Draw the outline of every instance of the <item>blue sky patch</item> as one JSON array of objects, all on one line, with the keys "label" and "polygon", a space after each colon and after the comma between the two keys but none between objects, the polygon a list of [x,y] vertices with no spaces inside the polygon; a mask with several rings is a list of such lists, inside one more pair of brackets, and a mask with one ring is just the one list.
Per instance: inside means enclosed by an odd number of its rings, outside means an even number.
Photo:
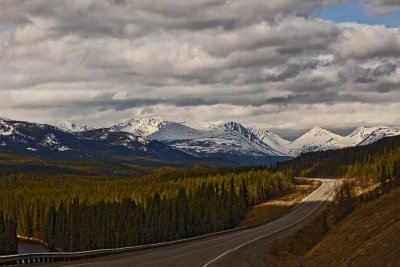
[{"label": "blue sky patch", "polygon": [[367,9],[360,1],[352,0],[347,3],[333,6],[314,12],[313,17],[333,21],[338,23],[347,22],[353,22],[372,25],[377,24],[381,24],[391,28],[395,28],[400,27],[400,11],[395,11],[391,13],[381,16],[373,16],[369,14]]}]

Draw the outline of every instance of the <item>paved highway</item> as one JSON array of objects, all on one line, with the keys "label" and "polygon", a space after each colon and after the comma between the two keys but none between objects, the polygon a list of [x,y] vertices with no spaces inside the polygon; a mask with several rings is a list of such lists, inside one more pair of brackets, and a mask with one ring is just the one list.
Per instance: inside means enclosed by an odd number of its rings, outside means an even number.
[{"label": "paved highway", "polygon": [[207,267],[214,266],[228,258],[235,252],[246,246],[250,246],[255,242],[261,239],[270,237],[277,233],[291,228],[300,223],[311,216],[325,204],[333,199],[334,190],[338,183],[336,180],[327,180],[322,180],[322,185],[316,190],[304,199],[287,214],[275,220],[257,227],[219,235],[206,238],[168,246],[116,255],[99,258],[91,260],[66,263],[67,262],[47,265],[45,266],[80,266],[78,267],[93,266],[109,267],[120,266],[192,266]]}]

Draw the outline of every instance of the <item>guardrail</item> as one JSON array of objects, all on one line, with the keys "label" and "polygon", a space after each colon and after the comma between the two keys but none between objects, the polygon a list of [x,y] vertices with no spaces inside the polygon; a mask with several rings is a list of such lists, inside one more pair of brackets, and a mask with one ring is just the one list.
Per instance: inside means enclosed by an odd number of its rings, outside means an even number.
[{"label": "guardrail", "polygon": [[[261,223],[259,224],[247,227],[243,227],[222,231],[199,236],[183,239],[166,242],[151,244],[136,246],[120,248],[110,249],[104,249],[80,252],[64,252],[42,253],[35,253],[12,255],[0,256],[0,266],[21,265],[44,263],[48,263],[64,261],[71,261],[83,259],[97,258],[97,257],[117,254],[147,249],[167,246],[205,238],[248,229],[255,228],[266,223]],[[292,208],[298,208],[298,205]],[[301,203],[301,205],[305,203]]]},{"label": "guardrail", "polygon": [[151,244],[136,246],[119,248],[111,249],[104,249],[80,252],[64,252],[42,253],[38,253],[20,254],[14,255],[0,256],[0,266],[21,265],[56,262],[63,261],[70,261],[84,259],[97,258],[97,257],[129,252],[154,248],[167,246],[205,238],[243,230],[260,226],[255,224],[254,226],[237,228],[204,235],[183,239],[166,242]]}]

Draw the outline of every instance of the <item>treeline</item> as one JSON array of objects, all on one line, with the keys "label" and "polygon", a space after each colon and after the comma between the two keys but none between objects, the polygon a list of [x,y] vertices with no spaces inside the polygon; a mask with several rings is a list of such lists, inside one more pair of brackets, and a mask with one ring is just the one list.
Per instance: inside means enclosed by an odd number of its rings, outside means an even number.
[{"label": "treeline", "polygon": [[50,248],[73,251],[129,246],[180,239],[232,228],[236,226],[246,213],[249,207],[271,197],[287,192],[291,189],[291,178],[287,175],[265,169],[224,172],[207,176],[201,172],[199,178],[192,174],[187,177],[178,171],[176,177],[171,170],[167,170],[168,175],[162,173],[154,176],[111,178],[97,176],[17,174],[0,177],[0,208],[18,222],[18,233],[23,236],[41,239],[48,243]]},{"label": "treeline", "polygon": [[54,249],[58,247],[68,251],[78,251],[103,248],[111,248],[169,241],[201,235],[235,227],[243,217],[249,207],[248,193],[244,181],[240,186],[239,193],[235,189],[234,180],[226,189],[224,184],[217,186],[210,184],[204,184],[188,195],[184,188],[180,189],[177,197],[170,199],[161,196],[157,193],[152,197],[147,199],[144,206],[129,199],[114,203],[108,203],[102,202],[90,205],[81,202],[77,199],[67,206],[61,203],[59,207],[52,206],[45,217],[43,224],[38,233],[31,233],[41,236]]},{"label": "treeline", "polygon": [[[292,170],[295,176],[312,177],[369,177],[383,181],[397,177],[400,177],[400,136],[382,139],[375,143],[369,145],[335,150],[308,153],[304,154],[297,158],[290,161],[278,164],[278,170]],[[398,183],[399,181],[394,181]]]},{"label": "treeline", "polygon": [[16,254],[18,250],[18,242],[16,230],[17,230],[17,226],[15,222],[5,217],[1,211],[0,213],[0,255],[7,255]]}]

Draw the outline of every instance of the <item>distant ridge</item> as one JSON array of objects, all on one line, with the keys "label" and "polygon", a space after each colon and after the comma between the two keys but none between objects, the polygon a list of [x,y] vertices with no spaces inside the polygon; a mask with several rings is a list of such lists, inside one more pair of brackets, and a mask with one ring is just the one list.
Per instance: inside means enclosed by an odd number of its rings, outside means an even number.
[{"label": "distant ridge", "polygon": [[81,126],[69,121],[62,121],[58,123],[54,126],[62,130],[70,132],[79,132],[91,130],[95,129],[94,127],[88,126]]},{"label": "distant ridge", "polygon": [[[186,121],[176,122],[164,120],[160,118],[137,118],[129,119],[109,127],[96,129],[90,126],[81,126],[69,121],[64,121],[53,126],[42,124],[15,121],[0,117],[0,147],[3,151],[15,149],[32,154],[63,152],[57,156],[62,157],[68,154],[74,154],[86,157],[93,153],[98,153],[95,147],[87,148],[88,143],[98,142],[98,147],[104,155],[108,153],[121,153],[132,154],[133,152],[148,155],[152,153],[148,145],[158,141],[158,148],[164,145],[163,151],[156,152],[157,156],[163,158],[171,156],[170,152],[181,153],[196,158],[220,159],[241,165],[270,165],[307,152],[328,150],[369,144],[386,137],[400,135],[400,127],[359,127],[347,136],[338,135],[320,127],[316,126],[292,142],[284,139],[265,128],[249,128],[237,122],[214,122]],[[118,152],[114,151],[118,148]],[[80,155],[84,151],[84,155]]]}]

